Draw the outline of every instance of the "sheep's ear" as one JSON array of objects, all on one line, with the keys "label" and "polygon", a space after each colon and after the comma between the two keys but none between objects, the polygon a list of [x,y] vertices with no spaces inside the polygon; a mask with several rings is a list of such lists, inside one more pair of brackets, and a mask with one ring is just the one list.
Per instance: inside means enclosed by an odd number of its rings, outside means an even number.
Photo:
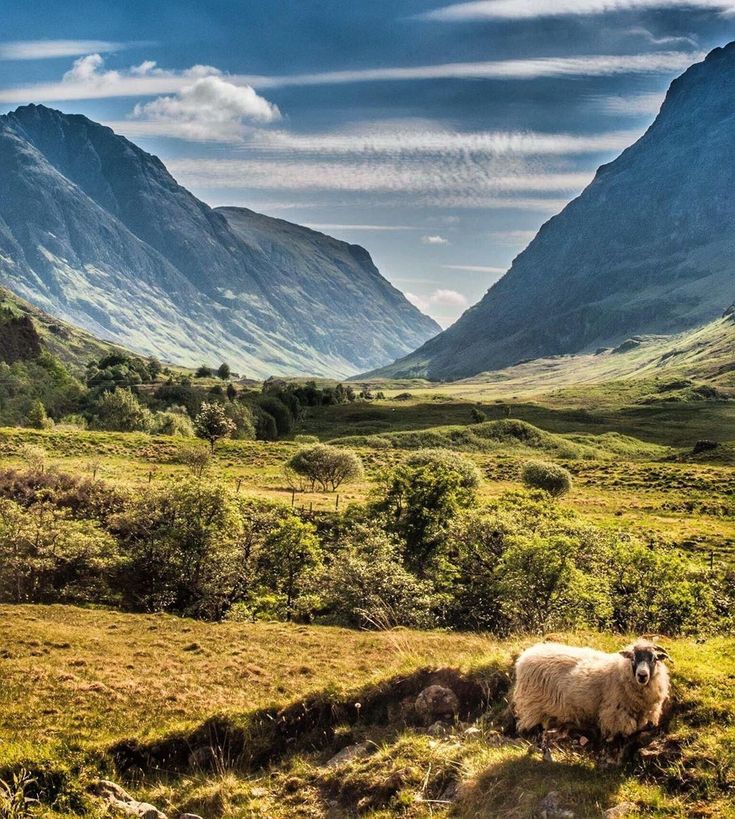
[{"label": "sheep's ear", "polygon": [[627,659],[632,660],[634,657],[634,653],[632,650],[628,649],[624,649],[619,652],[619,654]]},{"label": "sheep's ear", "polygon": [[670,659],[669,655],[665,649],[660,646],[656,645],[654,649],[656,653],[656,660],[665,660]]}]

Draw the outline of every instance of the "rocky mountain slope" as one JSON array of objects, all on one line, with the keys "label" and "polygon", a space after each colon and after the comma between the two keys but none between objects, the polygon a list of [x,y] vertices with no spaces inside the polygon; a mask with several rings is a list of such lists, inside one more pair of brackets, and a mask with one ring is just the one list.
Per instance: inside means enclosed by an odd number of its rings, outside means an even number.
[{"label": "rocky mountain slope", "polygon": [[373,375],[457,379],[509,366],[524,360],[560,354],[592,351],[601,346],[615,346],[633,334],[673,334],[705,323],[722,314],[735,295],[735,88],[735,45],[713,51],[704,62],[695,65],[673,83],[659,115],[646,134],[615,161],[600,168],[594,180],[582,194],[542,228],[527,249],[517,257],[508,273],[455,324],[412,354]]},{"label": "rocky mountain slope", "polygon": [[384,364],[423,343],[440,329],[382,277],[365,250],[303,228],[240,209],[213,210],[176,183],[159,159],[88,118],[30,104],[0,118],[0,282],[49,313],[134,350],[186,365],[227,360],[234,368],[254,377],[295,374],[343,376]]}]

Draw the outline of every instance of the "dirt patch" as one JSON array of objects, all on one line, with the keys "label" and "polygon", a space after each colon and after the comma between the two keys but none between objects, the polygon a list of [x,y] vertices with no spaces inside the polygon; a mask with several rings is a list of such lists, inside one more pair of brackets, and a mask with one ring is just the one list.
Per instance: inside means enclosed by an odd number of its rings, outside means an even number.
[{"label": "dirt patch", "polygon": [[458,700],[458,720],[471,722],[506,695],[510,682],[508,674],[501,669],[492,669],[480,674],[466,675],[454,669],[422,669],[408,676],[397,677],[347,696],[338,697],[324,693],[318,693],[293,703],[282,709],[264,709],[250,714],[241,723],[226,717],[213,717],[189,733],[175,735],[150,743],[142,743],[137,740],[125,740],[112,747],[110,753],[118,769],[127,777],[156,771],[176,773],[230,769],[255,770],[295,752],[324,749],[334,741],[336,729],[341,726],[406,725],[417,724],[421,718],[414,706],[417,695],[430,686],[442,686],[451,690]]}]

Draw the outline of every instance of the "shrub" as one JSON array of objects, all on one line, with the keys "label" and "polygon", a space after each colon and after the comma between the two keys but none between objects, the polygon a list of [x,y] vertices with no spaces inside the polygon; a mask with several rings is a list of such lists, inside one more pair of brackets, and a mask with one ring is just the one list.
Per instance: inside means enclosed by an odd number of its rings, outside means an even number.
[{"label": "shrub", "polygon": [[485,412],[478,408],[472,408],[471,415],[472,423],[477,424],[485,422],[487,420],[487,416]]},{"label": "shrub", "polygon": [[48,453],[43,447],[32,444],[25,443],[20,446],[19,451],[20,458],[24,461],[28,468],[29,472],[38,475],[44,472],[46,468]]},{"label": "shrub", "polygon": [[206,365],[200,365],[195,372],[195,378],[210,378],[212,375],[212,371],[210,367]]},{"label": "shrub", "polygon": [[42,402],[36,399],[31,405],[31,407],[28,413],[28,425],[33,428],[38,429],[49,429],[53,427],[53,422],[47,415],[46,410]]},{"label": "shrub", "polygon": [[222,380],[228,380],[231,375],[231,371],[230,367],[227,363],[223,363],[217,368],[217,373],[218,377]]},{"label": "shrub", "polygon": [[182,407],[180,411],[159,412],[155,414],[153,421],[153,432],[157,434],[164,435],[184,437],[194,437],[194,427],[191,420]]},{"label": "shrub", "polygon": [[524,465],[522,472],[522,480],[525,486],[532,489],[542,489],[554,497],[559,497],[569,492],[572,486],[572,477],[568,470],[553,463],[541,462],[530,462]]},{"label": "shrub", "polygon": [[360,458],[352,451],[338,448],[323,444],[316,444],[300,449],[287,463],[287,467],[310,482],[312,491],[315,485],[319,484],[323,491],[335,491],[342,483],[353,481],[360,478],[363,474],[363,467]]},{"label": "shrub", "polygon": [[93,409],[95,413],[95,426],[101,430],[128,432],[137,431],[147,432],[151,429],[153,422],[152,413],[146,407],[142,406],[134,394],[128,389],[119,388],[112,392],[106,392],[101,395]]},{"label": "shrub", "polygon": [[294,436],[294,442],[301,444],[320,444],[320,439],[314,435],[299,434]]},{"label": "shrub", "polygon": [[278,430],[275,419],[270,413],[266,411],[260,406],[256,404],[252,407],[255,424],[256,436],[258,440],[273,441],[278,438]]},{"label": "shrub", "polygon": [[399,547],[382,532],[369,525],[364,525],[353,529],[342,538],[343,547],[324,570],[315,577],[315,589],[321,598],[323,618],[341,625],[364,628],[381,629],[397,627],[431,628],[435,625],[433,587],[430,582],[418,579],[403,566]]},{"label": "shrub", "polygon": [[153,611],[166,610],[185,615],[217,619],[223,615],[242,590],[243,574],[243,521],[237,506],[223,488],[198,481],[180,481],[175,484],[137,496],[110,522],[110,529],[117,538],[126,561],[121,569],[118,582],[127,606],[135,610]]},{"label": "shrub", "polygon": [[241,402],[228,401],[225,405],[225,412],[227,416],[235,425],[235,430],[232,437],[241,440],[253,440],[256,436],[256,432],[253,414],[248,406]]},{"label": "shrub", "polygon": [[212,455],[211,450],[202,445],[198,446],[190,445],[179,450],[175,461],[184,465],[189,469],[193,476],[200,480],[212,464]]},{"label": "shrub", "polygon": [[405,545],[405,554],[409,567],[420,573],[427,573],[431,560],[445,543],[448,526],[461,508],[469,506],[474,500],[480,479],[478,470],[472,462],[450,450],[418,450],[396,467],[381,474],[374,504],[376,509],[387,514],[389,531],[398,536]]},{"label": "shrub", "polygon": [[275,420],[277,431],[277,437],[283,437],[287,436],[292,432],[294,424],[294,415],[287,405],[280,399],[270,395],[263,395],[258,401],[259,406]]},{"label": "shrub", "polygon": [[93,521],[70,519],[67,513],[47,502],[36,504],[27,509],[10,500],[1,500],[0,505],[0,562],[4,568],[0,576],[0,600],[17,603],[26,602],[41,603],[103,601],[108,597],[108,581],[110,573],[120,561],[116,542]]},{"label": "shrub", "polygon": [[227,416],[225,408],[221,403],[202,403],[201,409],[194,422],[195,434],[200,438],[209,442],[212,454],[214,452],[217,441],[223,438],[231,436],[236,430],[236,423]]}]

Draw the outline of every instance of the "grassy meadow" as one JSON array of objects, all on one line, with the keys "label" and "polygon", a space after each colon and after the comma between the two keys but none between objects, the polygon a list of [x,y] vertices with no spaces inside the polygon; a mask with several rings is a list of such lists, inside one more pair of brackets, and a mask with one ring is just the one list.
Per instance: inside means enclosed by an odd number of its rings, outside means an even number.
[{"label": "grassy meadow", "polygon": [[[5,605],[0,606],[0,779],[34,799],[7,817],[109,816],[109,810],[89,789],[100,776],[122,783],[138,799],[149,801],[172,818],[188,812],[204,817],[533,817],[549,792],[557,792],[559,806],[579,817],[596,817],[624,802],[633,816],[735,817],[735,640],[724,635],[696,634],[664,639],[673,659],[674,706],[667,732],[621,767],[570,740],[552,749],[553,761],[542,759],[533,743],[501,733],[513,657],[539,635],[499,638],[480,633],[400,629],[371,631],[278,622],[206,622],[159,613],[128,614],[97,606]],[[680,549],[700,567],[731,565],[735,551],[735,405],[727,392],[704,398],[688,386],[652,378],[586,387],[566,386],[545,395],[510,394],[488,383],[448,385],[384,384],[385,399],[309,408],[294,432],[355,450],[365,464],[365,475],[335,492],[295,492],[282,466],[301,446],[295,441],[222,440],[207,475],[234,495],[292,505],[306,521],[326,512],[341,514],[372,496],[376,475],[424,447],[455,450],[476,464],[482,476],[476,503],[481,507],[521,487],[522,464],[535,458],[562,464],[574,477],[571,491],[555,503],[600,527]],[[187,478],[190,469],[179,456],[187,441],[170,436],[85,430],[61,424],[47,430],[0,428],[2,467],[22,469],[34,458],[43,467],[142,492]],[[404,717],[404,704],[423,684],[448,677],[467,695],[454,724],[432,732]],[[615,651],[627,637],[588,631],[554,636]],[[359,744],[361,754],[342,764],[326,764],[340,749]],[[717,441],[719,447],[694,454],[697,440]]]}]

